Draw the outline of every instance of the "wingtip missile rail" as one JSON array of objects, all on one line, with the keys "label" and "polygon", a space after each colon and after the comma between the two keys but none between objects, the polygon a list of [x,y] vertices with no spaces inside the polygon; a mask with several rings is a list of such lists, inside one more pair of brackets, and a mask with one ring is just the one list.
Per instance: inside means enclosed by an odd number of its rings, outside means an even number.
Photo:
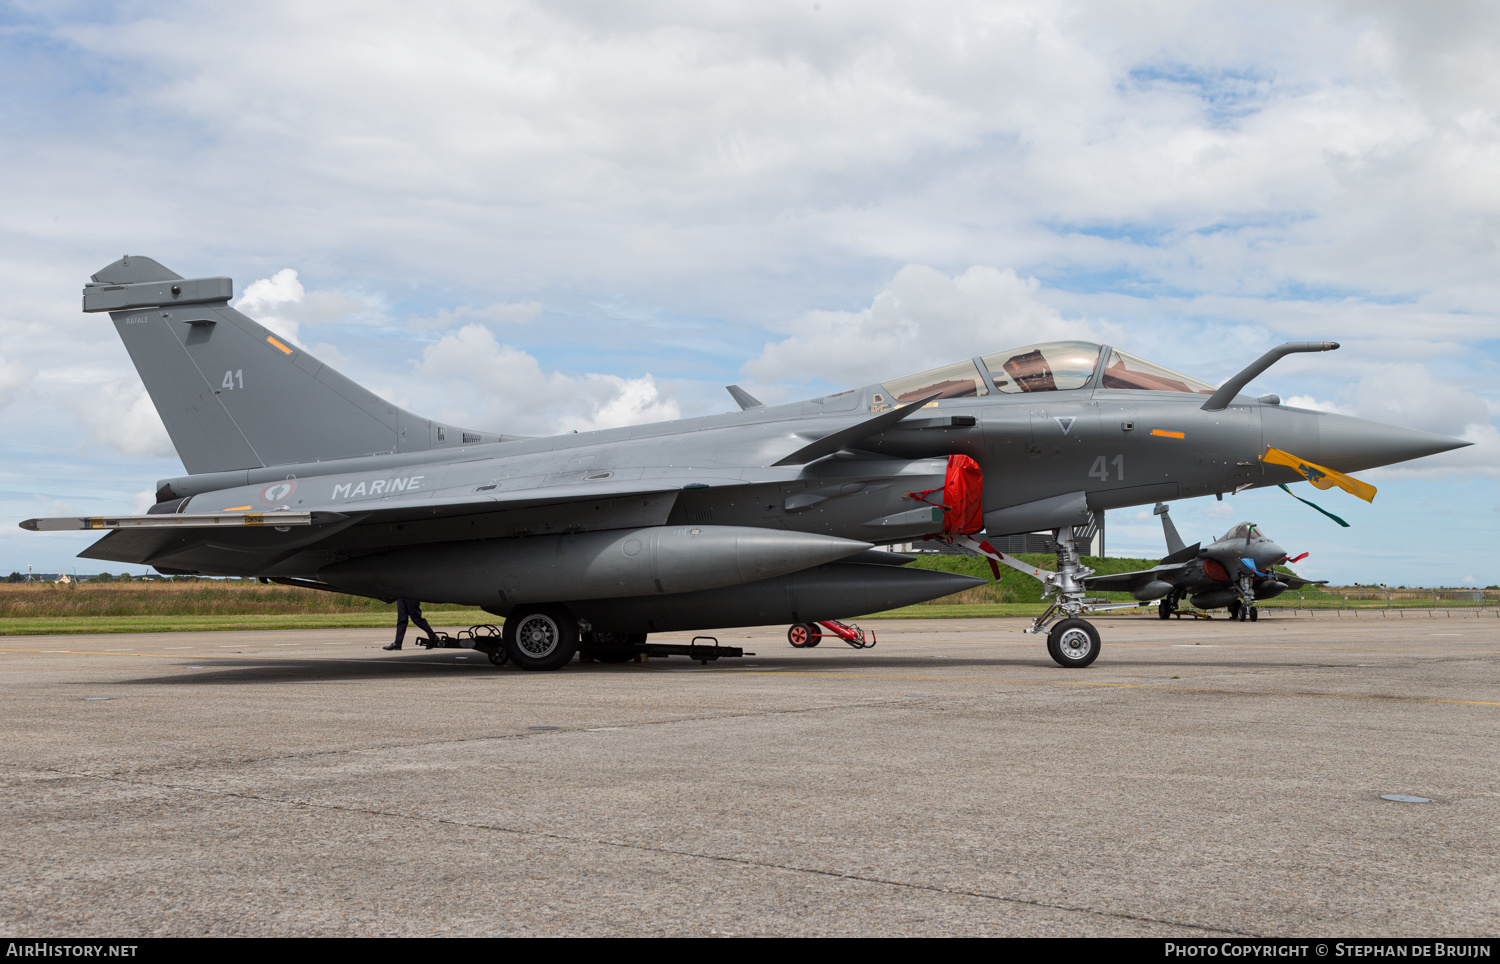
[{"label": "wingtip missile rail", "polygon": [[341,513],[324,511],[314,512],[273,511],[269,512],[226,512],[207,514],[158,514],[80,517],[55,517],[27,519],[19,523],[20,528],[35,531],[119,530],[157,528],[180,528],[283,527],[325,524],[342,520],[345,516]]}]

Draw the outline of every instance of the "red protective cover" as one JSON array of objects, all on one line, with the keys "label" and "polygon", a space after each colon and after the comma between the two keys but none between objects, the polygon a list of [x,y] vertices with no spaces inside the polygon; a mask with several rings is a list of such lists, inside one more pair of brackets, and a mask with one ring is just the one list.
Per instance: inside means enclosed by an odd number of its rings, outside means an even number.
[{"label": "red protective cover", "polygon": [[1231,581],[1230,577],[1224,566],[1214,559],[1210,558],[1204,560],[1203,565],[1204,572],[1209,578],[1219,582],[1227,583]]},{"label": "red protective cover", "polygon": [[950,455],[943,490],[943,501],[948,510],[944,514],[944,533],[973,534],[983,529],[983,475],[981,467],[971,458],[965,455]]}]

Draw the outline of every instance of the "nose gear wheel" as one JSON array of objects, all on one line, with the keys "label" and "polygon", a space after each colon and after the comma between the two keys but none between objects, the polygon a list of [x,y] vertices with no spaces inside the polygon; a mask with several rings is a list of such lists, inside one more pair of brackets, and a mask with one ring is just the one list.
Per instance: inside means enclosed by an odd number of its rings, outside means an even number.
[{"label": "nose gear wheel", "polygon": [[1049,632],[1047,643],[1049,655],[1060,665],[1070,668],[1080,668],[1088,666],[1097,658],[1100,648],[1100,639],[1097,629],[1087,621],[1075,618],[1067,618],[1056,623]]}]

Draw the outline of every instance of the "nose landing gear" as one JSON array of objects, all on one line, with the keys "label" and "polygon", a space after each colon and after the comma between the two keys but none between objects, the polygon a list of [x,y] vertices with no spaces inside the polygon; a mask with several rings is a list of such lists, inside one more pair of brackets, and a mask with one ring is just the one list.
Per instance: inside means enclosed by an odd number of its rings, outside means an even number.
[{"label": "nose landing gear", "polygon": [[1100,634],[1092,624],[1080,617],[1087,613],[1134,607],[1135,603],[1111,604],[1102,599],[1085,598],[1084,580],[1094,572],[1081,564],[1077,550],[1076,534],[1072,525],[1055,529],[1057,569],[1054,573],[1028,565],[968,535],[949,536],[952,542],[970,549],[989,559],[998,579],[998,563],[1009,566],[1042,582],[1045,588],[1042,598],[1055,597],[1048,608],[1025,632],[1038,633],[1057,620],[1048,633],[1048,653],[1058,664],[1068,668],[1081,668],[1090,665],[1098,656],[1101,646]]}]

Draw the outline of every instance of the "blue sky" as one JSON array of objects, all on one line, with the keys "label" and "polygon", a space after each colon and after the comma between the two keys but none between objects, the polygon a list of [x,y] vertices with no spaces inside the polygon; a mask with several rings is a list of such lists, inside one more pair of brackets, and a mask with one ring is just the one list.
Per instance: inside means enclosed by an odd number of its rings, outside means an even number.
[{"label": "blue sky", "polygon": [[[0,517],[129,510],[180,468],[108,322],[77,311],[81,282],[125,251],[153,256],[186,276],[230,274],[245,309],[372,388],[423,413],[495,430],[538,433],[727,410],[729,381],[776,401],[861,383],[1046,336],[1101,339],[1215,382],[1280,340],[1338,339],[1341,352],[1285,360],[1251,387],[1317,406],[1475,440],[1471,449],[1368,475],[1381,491],[1372,507],[1335,492],[1313,497],[1355,524],[1343,530],[1275,490],[1176,505],[1178,525],[1197,539],[1248,517],[1309,558],[1301,569],[1314,578],[1424,584],[1500,583],[1500,394],[1496,391],[1500,132],[1500,16],[1490,4],[1453,2],[1438,17],[1417,6],[1385,3],[821,3],[280,4],[0,4],[0,260]],[[0,525],[0,569],[64,569],[86,539],[37,535]],[[1161,535],[1148,509],[1110,514],[1112,551],[1155,555]]]}]

